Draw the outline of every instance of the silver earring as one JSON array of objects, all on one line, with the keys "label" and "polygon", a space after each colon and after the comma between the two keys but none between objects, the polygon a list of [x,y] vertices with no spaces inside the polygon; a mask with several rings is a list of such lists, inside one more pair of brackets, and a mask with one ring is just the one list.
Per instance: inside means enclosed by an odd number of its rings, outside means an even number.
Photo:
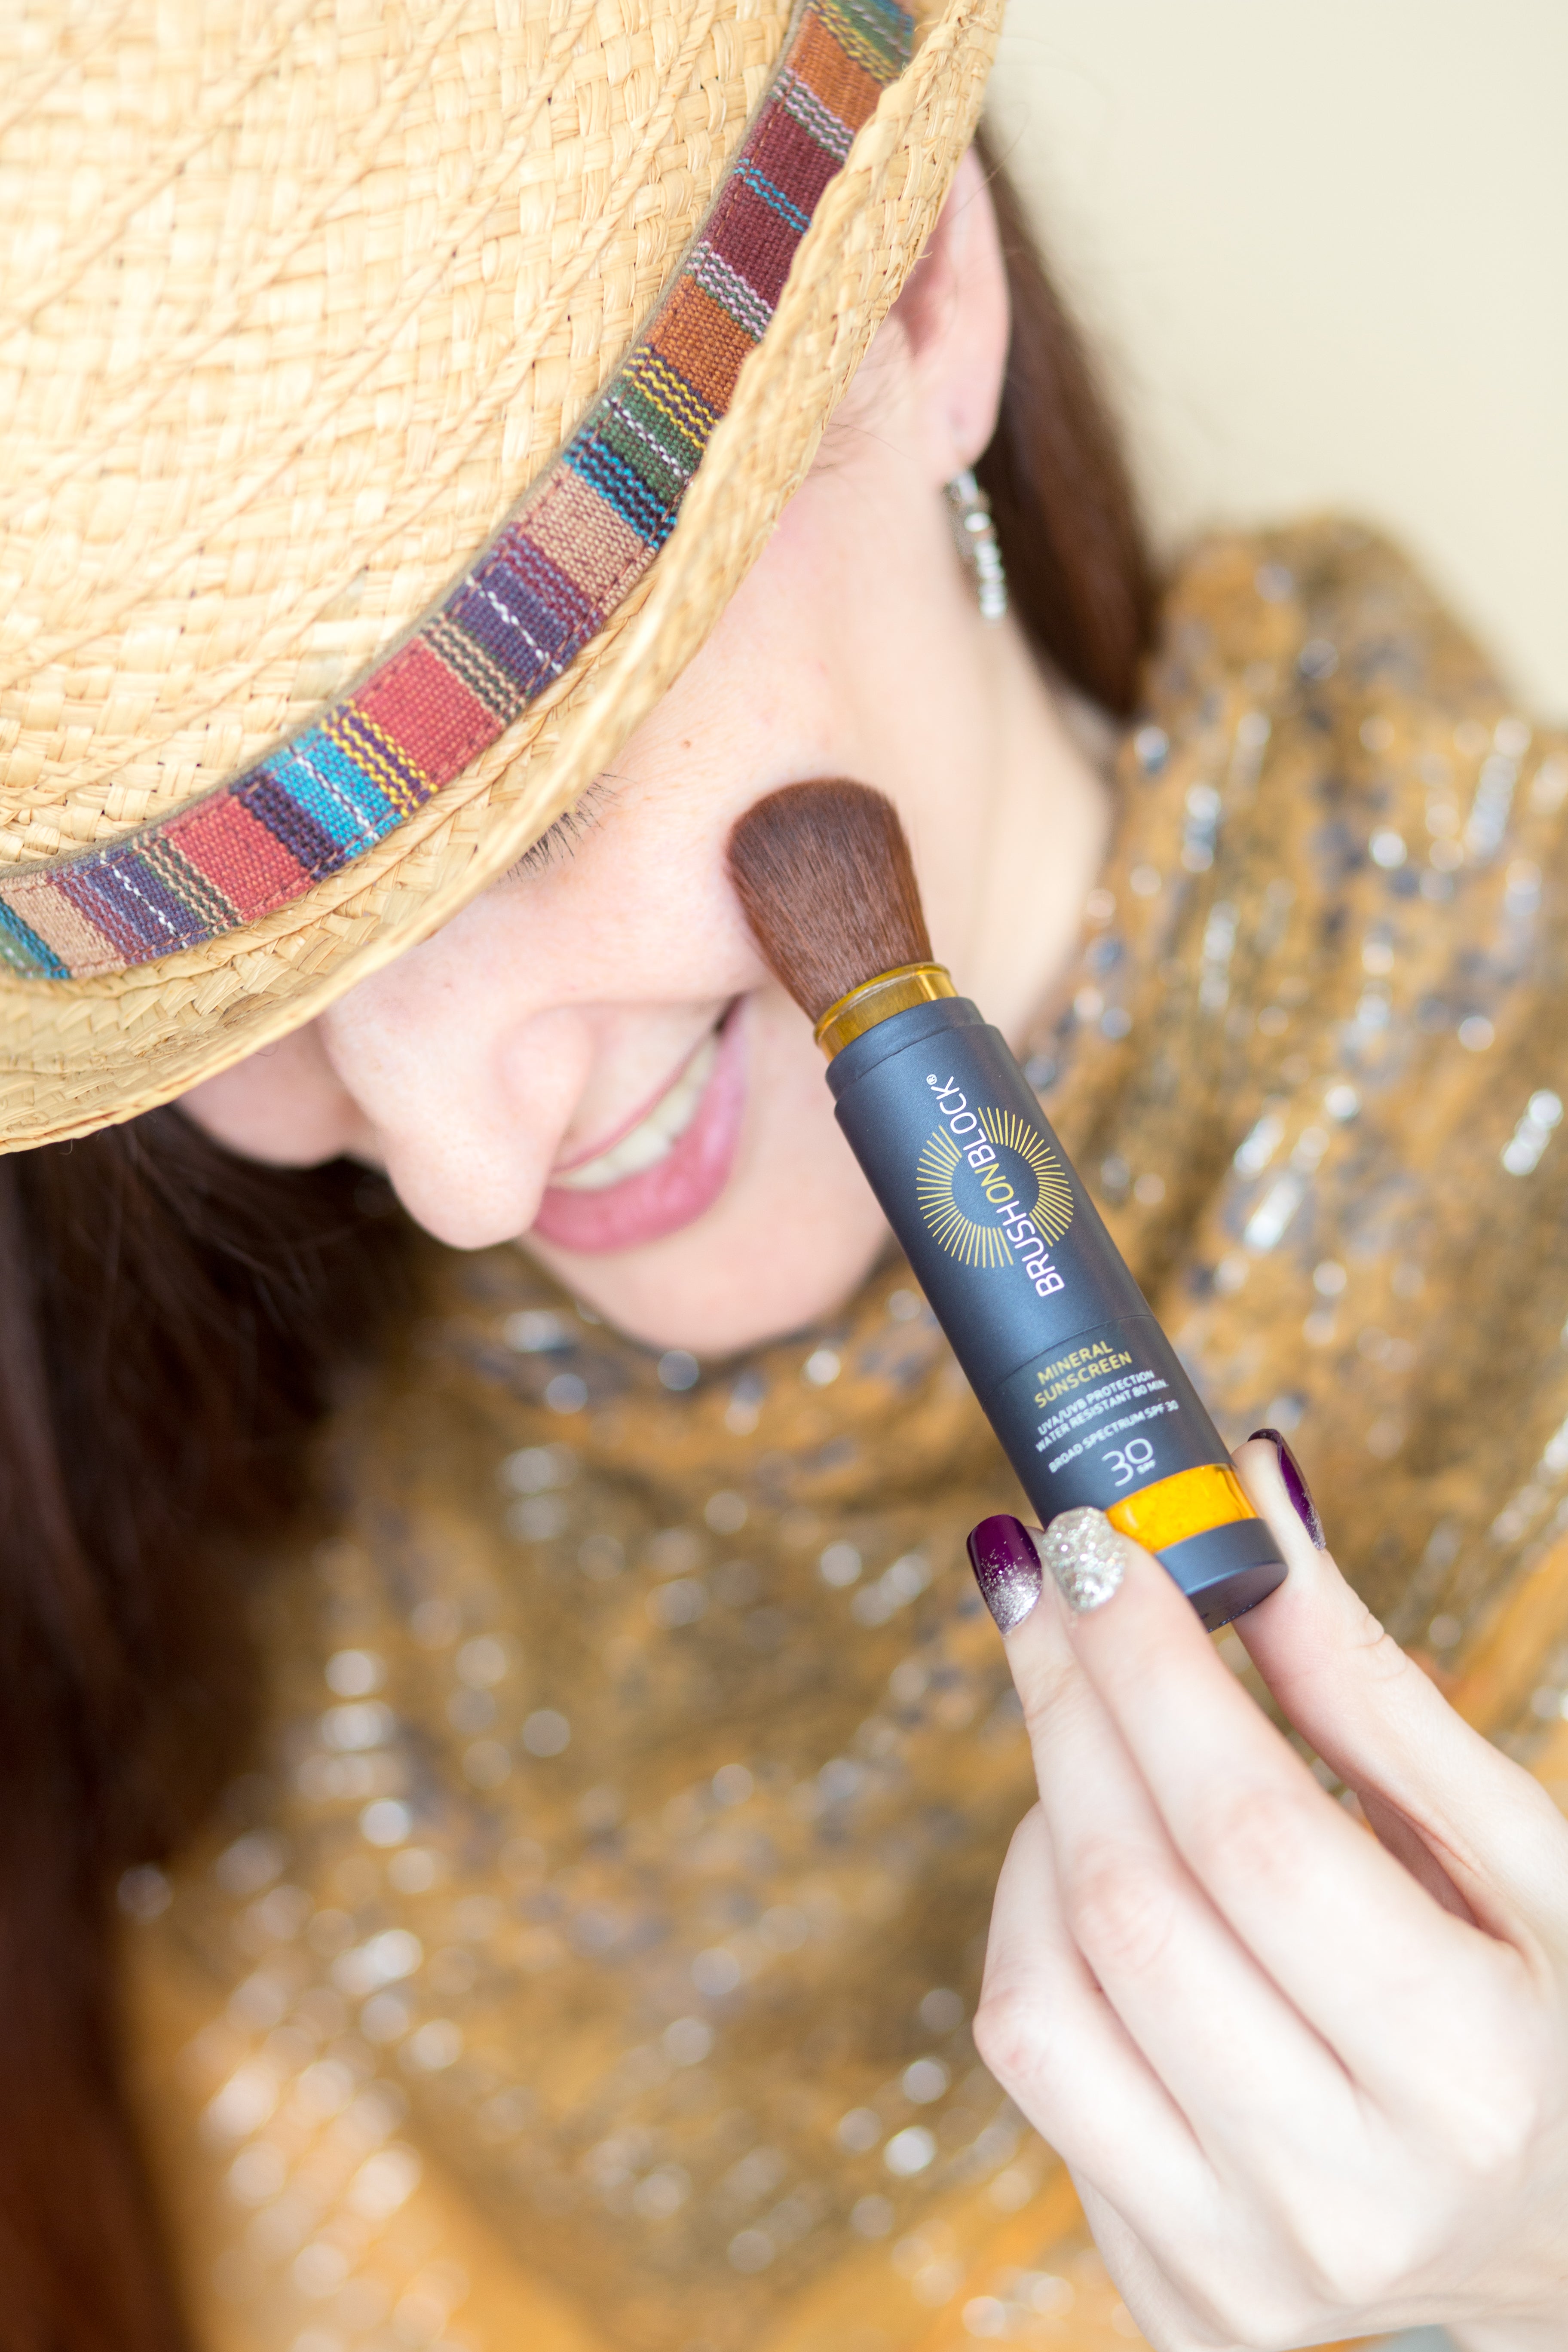
[{"label": "silver earring", "polygon": [[943,488],[962,562],[971,573],[983,622],[994,623],[1004,618],[1008,609],[1008,594],[1000,543],[992,515],[990,499],[969,468],[953,477]]}]

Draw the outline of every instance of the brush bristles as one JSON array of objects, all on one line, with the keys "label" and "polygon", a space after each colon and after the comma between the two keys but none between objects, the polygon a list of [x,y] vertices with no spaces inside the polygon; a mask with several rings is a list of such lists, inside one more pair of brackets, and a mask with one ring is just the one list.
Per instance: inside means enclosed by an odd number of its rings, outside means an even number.
[{"label": "brush bristles", "polygon": [[836,779],[791,784],[763,798],[735,824],[729,848],[729,868],[743,910],[768,966],[814,1022],[849,991],[884,971],[931,960],[931,950],[908,843],[892,803],[870,787]]}]

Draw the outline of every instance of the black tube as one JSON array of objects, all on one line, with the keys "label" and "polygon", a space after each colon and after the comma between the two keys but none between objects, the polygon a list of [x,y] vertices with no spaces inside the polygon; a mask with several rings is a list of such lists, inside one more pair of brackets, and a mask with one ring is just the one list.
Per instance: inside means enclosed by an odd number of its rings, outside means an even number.
[{"label": "black tube", "polygon": [[1153,1548],[1207,1625],[1218,1627],[1260,1601],[1286,1574],[1271,1535],[1242,1496],[1220,1436],[1050,1127],[1009,1047],[967,999],[950,997],[889,1014],[840,1049],[827,1066],[838,1119],[1042,1525],[1072,1506],[1093,1504]]}]

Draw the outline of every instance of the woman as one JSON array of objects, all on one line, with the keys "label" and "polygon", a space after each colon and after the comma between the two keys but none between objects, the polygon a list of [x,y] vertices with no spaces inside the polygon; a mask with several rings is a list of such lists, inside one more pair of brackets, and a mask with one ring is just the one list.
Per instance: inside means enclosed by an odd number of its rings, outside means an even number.
[{"label": "woman", "polygon": [[[19,373],[17,710],[4,911],[11,1161],[5,1199],[7,2325],[17,2346],[667,2346],[1324,2342],[1436,2318],[1478,2348],[1555,2343],[1563,2324],[1564,1831],[1548,1796],[1376,1632],[1331,1562],[1283,1430],[1300,1431],[1363,1590],[1505,1745],[1541,1722],[1562,1609],[1556,841],[1567,776],[1390,551],[1331,525],[1205,551],[1166,593],[1158,635],[1115,453],[1003,184],[965,151],[991,33],[966,5],[921,22],[836,5],[784,17],[291,19],[103,35],[27,86],[39,214],[66,188]],[[1239,1630],[1296,1742],[1268,1724],[1150,1560],[1098,1527],[1039,1543],[833,1129],[806,1024],[768,981],[722,878],[733,817],[779,782],[838,772],[888,790],[910,827],[938,950],[1020,1046],[1151,1296],[1240,1436],[1239,1469],[1289,1554],[1290,1581]],[[953,541],[952,508],[985,535],[974,466],[995,504],[1013,612],[988,619]],[[122,304],[118,341],[60,334],[75,290]],[[1004,1656],[959,1557],[967,1528]],[[88,147],[123,178],[85,203]]]}]

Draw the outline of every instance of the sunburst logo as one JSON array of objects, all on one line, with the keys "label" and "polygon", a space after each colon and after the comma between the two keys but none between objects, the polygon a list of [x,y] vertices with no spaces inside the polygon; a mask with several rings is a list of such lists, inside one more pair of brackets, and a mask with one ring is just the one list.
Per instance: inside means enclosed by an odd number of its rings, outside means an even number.
[{"label": "sunburst logo", "polygon": [[1004,1228],[994,1223],[982,1224],[966,1213],[955,1196],[955,1179],[967,1163],[956,1141],[943,1129],[933,1132],[923,1148],[918,1163],[917,1193],[924,1221],[936,1242],[966,1265],[979,1266],[999,1266],[1015,1262]]},{"label": "sunburst logo", "polygon": [[939,1244],[966,1265],[998,1268],[1016,1262],[1011,1228],[1023,1220],[1032,1224],[1040,1242],[1053,1244],[1065,1234],[1073,1218],[1073,1192],[1060,1160],[1030,1122],[1011,1112],[985,1107],[973,1115],[991,1149],[977,1167],[973,1139],[966,1145],[944,1127],[934,1130],[921,1151],[917,1171],[917,1197],[927,1227]]}]

